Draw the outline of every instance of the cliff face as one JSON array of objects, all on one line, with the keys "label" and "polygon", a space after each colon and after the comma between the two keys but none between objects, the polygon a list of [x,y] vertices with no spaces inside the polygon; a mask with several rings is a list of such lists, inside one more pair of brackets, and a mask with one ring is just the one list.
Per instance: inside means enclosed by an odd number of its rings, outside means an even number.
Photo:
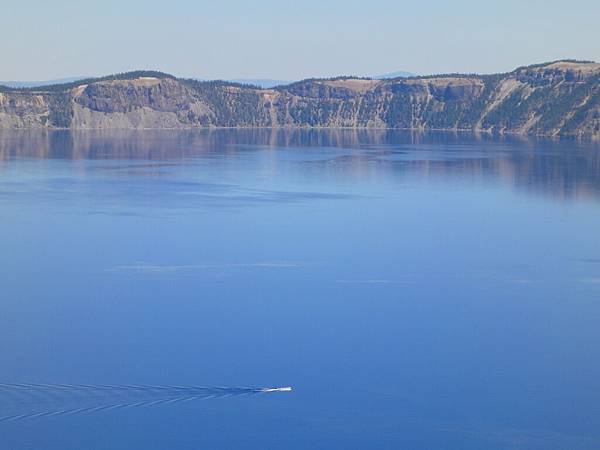
[{"label": "cliff face", "polygon": [[43,95],[24,93],[4,93],[0,92],[0,128],[40,128],[45,127],[50,108],[47,97]]},{"label": "cliff face", "polygon": [[142,128],[184,128],[210,124],[214,121],[209,107],[198,99],[194,91],[183,83],[170,78],[141,77],[130,80],[121,80],[105,81],[79,86],[70,92],[72,111],[71,128],[86,129],[119,128],[123,129]]},{"label": "cliff face", "polygon": [[45,89],[30,90],[0,89],[0,128],[36,128],[111,129],[221,127],[328,127],[478,130],[544,135],[600,136],[600,64],[563,61],[518,69],[508,74],[479,76],[454,75],[388,80],[374,80],[343,78],[328,80],[308,80],[273,89],[262,89],[223,82],[202,82],[176,79],[165,74],[141,75],[136,73]]}]

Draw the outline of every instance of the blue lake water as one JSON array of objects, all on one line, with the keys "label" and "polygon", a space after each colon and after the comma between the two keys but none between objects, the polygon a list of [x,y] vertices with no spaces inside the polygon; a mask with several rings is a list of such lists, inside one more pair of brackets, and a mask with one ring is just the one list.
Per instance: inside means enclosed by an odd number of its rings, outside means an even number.
[{"label": "blue lake water", "polygon": [[[294,392],[229,398],[0,423],[0,449],[13,450],[372,449],[592,450],[600,446],[600,144],[481,136],[373,131],[220,130],[185,132],[0,132],[0,382],[294,387]],[[10,414],[15,404],[0,401],[0,416]]]}]

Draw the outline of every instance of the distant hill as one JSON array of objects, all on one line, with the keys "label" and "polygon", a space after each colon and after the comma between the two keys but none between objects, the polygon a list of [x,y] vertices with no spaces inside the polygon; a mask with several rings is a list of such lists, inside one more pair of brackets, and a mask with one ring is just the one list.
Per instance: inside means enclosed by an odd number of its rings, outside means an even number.
[{"label": "distant hill", "polygon": [[416,76],[415,75],[415,74],[410,72],[404,71],[395,71],[397,72],[392,72],[380,75],[373,77],[375,79],[385,79],[404,78],[408,78]]},{"label": "distant hill", "polygon": [[[296,82],[299,80],[286,80],[264,79],[245,79],[236,79],[226,80],[236,83],[251,85],[257,86],[266,89],[268,89],[279,86],[285,86]],[[404,71],[398,71],[372,77],[374,79],[386,79],[403,78],[407,78],[415,76],[413,73]]]},{"label": "distant hill", "polygon": [[149,128],[262,127],[386,128],[420,130],[452,130],[556,136],[600,136],[600,64],[587,61],[564,60],[518,68],[509,73],[488,75],[466,74],[447,74],[402,78],[397,77],[380,79],[349,77],[309,79],[267,89],[238,82],[183,79],[155,71],[140,71],[32,88],[0,87],[0,128],[143,129]]},{"label": "distant hill", "polygon": [[262,88],[269,89],[278,86],[282,86],[287,85],[292,83],[293,81],[286,80],[264,79],[234,79],[230,80],[227,80],[236,83],[251,85],[257,86]]},{"label": "distant hill", "polygon": [[38,81],[0,81],[0,85],[15,88],[28,88],[33,87],[55,85],[69,83],[87,78],[85,77],[71,77],[67,78],[57,79],[52,80]]},{"label": "distant hill", "polygon": [[[66,84],[90,78],[81,76],[79,77],[72,77],[41,81],[0,81],[0,85],[15,88],[24,88],[41,87]],[[283,86],[291,84],[298,80],[257,79],[237,78],[239,79],[227,79],[226,81],[234,83],[262,87],[260,88],[268,89],[279,86]],[[385,74],[373,77],[375,79],[390,79],[402,77],[407,78],[415,75],[409,72],[399,71]],[[197,81],[214,81],[198,77]]]},{"label": "distant hill", "polygon": [[[266,89],[268,89],[279,86],[285,86],[296,82],[299,80],[286,80],[264,79],[243,79],[236,79],[226,80],[236,83],[251,85],[257,86]],[[371,78],[376,79],[386,79],[403,78],[407,78],[415,76],[413,73],[405,71],[398,71],[375,76]]]}]

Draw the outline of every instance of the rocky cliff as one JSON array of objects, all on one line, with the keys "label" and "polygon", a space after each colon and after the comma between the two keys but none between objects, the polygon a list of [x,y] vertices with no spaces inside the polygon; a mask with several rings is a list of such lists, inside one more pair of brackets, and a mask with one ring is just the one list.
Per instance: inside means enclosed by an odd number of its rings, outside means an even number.
[{"label": "rocky cliff", "polygon": [[447,75],[379,80],[342,77],[334,79],[312,79],[273,89],[267,89],[216,81],[208,82],[180,79],[158,72],[135,72],[44,88],[14,89],[0,86],[0,128],[138,129],[149,128],[239,127],[328,127],[466,130],[558,136],[600,136],[600,64],[588,62],[561,61],[521,68],[507,74],[491,75]]}]

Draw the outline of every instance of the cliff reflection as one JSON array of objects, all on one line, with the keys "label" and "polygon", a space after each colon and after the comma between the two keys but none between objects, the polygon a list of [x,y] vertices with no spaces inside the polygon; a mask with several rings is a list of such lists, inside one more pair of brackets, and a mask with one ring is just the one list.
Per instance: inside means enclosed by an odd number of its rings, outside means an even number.
[{"label": "cliff reflection", "polygon": [[[558,198],[600,198],[600,144],[593,142],[561,141],[453,133],[421,133],[386,130],[247,129],[231,130],[218,129],[187,131],[85,131],[0,131],[0,162],[4,165],[21,158],[78,159],[132,161],[131,171],[151,176],[162,174],[156,169],[170,165],[191,164],[204,158],[225,158],[245,152],[304,149],[292,162],[311,165],[314,170],[331,172],[345,176],[397,176],[414,175],[430,180],[452,176],[466,177],[484,183],[501,183],[523,191],[533,192]],[[152,161],[145,166],[139,164],[143,161]],[[281,163],[290,163],[289,159],[283,159]]]}]

